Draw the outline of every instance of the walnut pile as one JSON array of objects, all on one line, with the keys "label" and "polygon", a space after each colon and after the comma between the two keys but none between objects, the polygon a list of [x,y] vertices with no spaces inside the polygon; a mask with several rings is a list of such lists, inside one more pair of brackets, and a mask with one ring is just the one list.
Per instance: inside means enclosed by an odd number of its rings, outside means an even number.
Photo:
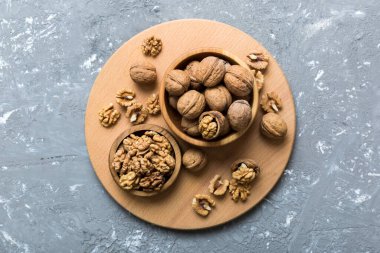
[{"label": "walnut pile", "polygon": [[141,48],[142,46],[142,50],[143,54],[150,56],[156,57],[161,51],[162,49],[162,43],[161,39],[157,38],[156,38],[153,36],[146,38],[143,42]]},{"label": "walnut pile", "polygon": [[135,102],[137,103],[134,103],[130,106],[127,109],[125,116],[130,119],[130,122],[135,125],[138,124],[140,124],[144,122],[148,116],[149,113],[147,108],[145,108],[141,103]]},{"label": "walnut pile", "polygon": [[248,58],[246,62],[249,67],[256,70],[264,70],[267,68],[269,61],[269,56],[263,52],[259,51],[255,51],[247,55],[247,59]]},{"label": "walnut pile", "polygon": [[206,216],[211,212],[212,208],[213,207],[214,207],[216,203],[215,202],[209,195],[203,194],[196,194],[193,199],[192,202],[192,207],[195,212],[199,215],[202,216]]},{"label": "walnut pile", "polygon": [[146,106],[148,110],[149,114],[155,115],[159,114],[161,110],[160,107],[159,103],[159,99],[158,95],[154,93],[149,97],[147,101]]},{"label": "walnut pile", "polygon": [[229,180],[226,179],[222,180],[220,175],[215,175],[213,179],[211,180],[208,188],[210,193],[211,193],[217,196],[223,196],[226,192],[228,188],[229,184]]},{"label": "walnut pile", "polygon": [[165,183],[169,179],[173,172],[175,167],[175,161],[173,149],[166,137],[163,136],[153,131],[146,131],[140,136],[133,134],[130,135],[125,138],[115,154],[113,160],[112,167],[119,177],[119,183],[122,188],[126,190],[135,190],[147,192],[160,191]]},{"label": "walnut pile", "polygon": [[270,112],[277,113],[282,107],[282,101],[278,94],[274,92],[268,92],[270,93],[263,94],[260,102],[262,109],[266,112]]},{"label": "walnut pile", "polygon": [[115,109],[114,108],[112,103],[111,103],[106,107],[102,108],[98,113],[99,119],[100,122],[103,127],[109,127],[113,125],[117,122],[120,117],[120,112],[119,112]]},{"label": "walnut pile", "polygon": [[125,88],[120,90],[116,93],[116,101],[120,106],[127,107],[131,106],[134,102],[135,95],[136,95],[134,91]]}]

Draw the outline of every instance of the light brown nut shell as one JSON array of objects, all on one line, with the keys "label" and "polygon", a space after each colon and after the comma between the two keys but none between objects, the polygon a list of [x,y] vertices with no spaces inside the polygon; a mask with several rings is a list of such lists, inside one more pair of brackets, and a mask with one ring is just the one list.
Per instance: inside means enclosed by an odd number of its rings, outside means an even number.
[{"label": "light brown nut shell", "polygon": [[198,121],[197,119],[191,120],[187,119],[183,117],[182,118],[181,123],[181,127],[184,132],[191,136],[195,136],[193,137],[199,136],[201,135],[199,131],[198,125]]},{"label": "light brown nut shell", "polygon": [[218,111],[222,112],[228,109],[232,102],[232,97],[230,93],[225,86],[219,85],[218,86],[206,89],[204,95],[205,93],[205,98],[207,104],[211,110]]},{"label": "light brown nut shell", "polygon": [[168,101],[170,106],[176,110],[177,110],[177,105],[179,97],[173,96],[169,96]]},{"label": "light brown nut shell", "polygon": [[245,100],[237,100],[232,103],[227,112],[227,118],[232,129],[236,131],[241,131],[247,128],[252,118],[252,110],[250,104]]},{"label": "light brown nut shell", "polygon": [[177,109],[180,114],[184,117],[188,119],[194,119],[198,118],[200,114],[204,111],[206,104],[205,98],[204,95],[195,90],[192,90],[188,91],[180,97],[177,103]]},{"label": "light brown nut shell", "polygon": [[[230,129],[229,123],[228,121],[223,114],[217,111],[209,111],[202,113],[200,117],[199,118],[199,130],[202,135],[203,138],[207,140],[211,140],[215,139],[220,136],[222,136],[228,133]],[[208,116],[210,116],[215,123],[216,121],[216,129],[214,134],[212,135],[207,134],[207,126],[204,125],[204,118]]]},{"label": "light brown nut shell", "polygon": [[251,72],[247,69],[239,65],[231,65],[226,72],[225,76],[224,77],[224,82],[228,90],[234,95],[238,97],[241,97],[249,95],[252,91],[254,82],[254,78]]},{"label": "light brown nut shell", "polygon": [[282,117],[275,113],[268,113],[263,116],[261,123],[261,133],[269,138],[274,139],[281,139],[285,137],[287,133],[287,126],[286,122],[282,119]]},{"label": "light brown nut shell", "polygon": [[168,92],[170,96],[180,96],[187,91],[190,85],[190,78],[188,74],[185,71],[176,69],[175,70],[171,70],[167,75],[165,79],[165,88],[167,92]]},{"label": "light brown nut shell", "polygon": [[261,170],[256,161],[255,161],[251,159],[237,159],[231,166],[231,171],[232,173],[238,170],[240,165],[240,164],[244,163],[248,168],[252,168],[255,172],[257,174],[259,174]]},{"label": "light brown nut shell", "polygon": [[205,167],[207,163],[207,157],[205,153],[200,150],[192,148],[190,148],[184,153],[182,159],[182,163],[185,168],[190,171],[198,171]]},{"label": "light brown nut shell", "polygon": [[134,64],[131,65],[130,70],[130,76],[132,80],[138,84],[146,85],[147,84],[152,84],[155,82],[157,78],[156,69],[154,65],[146,61],[142,62],[138,62]]},{"label": "light brown nut shell", "polygon": [[200,66],[200,62],[196,61],[192,61],[186,66],[185,70],[189,75],[191,81],[190,84],[191,89],[198,90],[200,90],[202,87],[202,77],[198,76],[201,73],[197,70]]},{"label": "light brown nut shell", "polygon": [[221,59],[214,56],[208,56],[203,59],[200,63],[200,65],[197,71],[197,76],[201,77],[202,82],[205,87],[211,87],[215,86],[221,82],[222,81],[225,74],[225,61]]}]

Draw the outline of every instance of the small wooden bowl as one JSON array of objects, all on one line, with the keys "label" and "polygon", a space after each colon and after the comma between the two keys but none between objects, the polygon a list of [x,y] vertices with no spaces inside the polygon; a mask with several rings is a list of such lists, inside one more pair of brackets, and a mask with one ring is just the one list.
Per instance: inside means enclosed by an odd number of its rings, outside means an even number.
[{"label": "small wooden bowl", "polygon": [[259,92],[256,84],[254,84],[252,95],[252,100],[251,104],[252,108],[252,118],[246,129],[238,132],[233,132],[214,141],[208,141],[201,138],[193,137],[182,131],[181,126],[181,116],[175,109],[170,106],[168,99],[168,95],[165,89],[165,77],[172,69],[184,69],[188,63],[194,60],[201,60],[208,56],[215,56],[225,60],[232,64],[236,64],[250,70],[246,63],[236,56],[222,49],[216,48],[203,48],[191,51],[181,56],[170,65],[165,73],[163,80],[160,87],[160,103],[162,114],[169,128],[178,136],[186,142],[199,147],[219,147],[231,143],[239,138],[249,129],[253,122],[257,113],[259,102]]},{"label": "small wooden bowl", "polygon": [[171,145],[173,149],[175,161],[175,167],[173,172],[168,181],[164,185],[160,191],[146,192],[135,190],[125,191],[137,196],[142,196],[144,197],[153,196],[166,190],[174,183],[179,173],[181,166],[181,152],[179,147],[176,141],[168,131],[161,127],[156,125],[148,124],[143,124],[141,125],[137,125],[130,128],[121,133],[115,140],[112,145],[109,154],[109,169],[117,185],[121,187],[119,184],[119,177],[116,172],[112,167],[113,159],[116,152],[118,148],[124,139],[131,134],[136,133],[147,131],[154,131],[167,138]]}]

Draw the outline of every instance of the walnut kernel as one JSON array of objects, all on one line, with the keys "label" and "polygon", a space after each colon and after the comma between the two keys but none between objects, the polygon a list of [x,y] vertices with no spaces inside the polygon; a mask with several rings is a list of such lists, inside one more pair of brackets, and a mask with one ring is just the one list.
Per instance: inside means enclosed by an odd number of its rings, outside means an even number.
[{"label": "walnut kernel", "polygon": [[120,113],[115,109],[114,108],[112,103],[111,103],[106,107],[102,108],[98,113],[100,122],[103,127],[109,127],[115,124],[120,117]]},{"label": "walnut kernel", "polygon": [[282,101],[278,94],[274,92],[270,92],[262,95],[262,98],[260,103],[263,110],[267,112],[271,112],[274,113],[279,111],[282,107]]},{"label": "walnut kernel", "polygon": [[245,201],[246,201],[250,193],[249,188],[249,186],[242,184],[238,183],[236,179],[232,179],[230,182],[229,187],[229,191],[233,200],[236,202],[240,199],[241,200],[244,202]]},{"label": "walnut kernel", "polygon": [[269,56],[265,53],[260,51],[254,51],[246,56],[248,58],[246,62],[250,68],[257,70],[264,70],[267,68],[269,60]]},{"label": "walnut kernel", "polygon": [[261,71],[256,71],[254,75],[255,81],[255,83],[259,91],[263,89],[265,79],[264,76]]},{"label": "walnut kernel", "polygon": [[223,114],[217,111],[209,111],[201,114],[199,118],[199,131],[204,139],[208,140],[212,140],[220,136],[222,136],[228,132],[230,127],[229,126],[228,120],[225,118]]},{"label": "walnut kernel", "polygon": [[208,188],[210,193],[211,193],[217,196],[221,196],[224,195],[228,188],[229,184],[229,180],[225,179],[226,180],[221,180],[221,176],[219,175],[215,175],[213,179],[211,180]]},{"label": "walnut kernel", "polygon": [[148,110],[149,114],[155,115],[159,114],[161,110],[160,107],[159,102],[159,98],[157,94],[153,94],[148,98],[146,106]]},{"label": "walnut kernel", "polygon": [[162,48],[162,43],[161,39],[157,38],[156,38],[153,36],[146,38],[143,42],[141,47],[142,49],[143,54],[154,57],[158,55],[161,52]]},{"label": "walnut kernel", "polygon": [[195,212],[199,215],[203,216],[207,216],[210,212],[213,209],[210,207],[214,207],[216,203],[215,202],[209,195],[201,194],[196,194],[193,199],[192,202],[192,207]]},{"label": "walnut kernel", "polygon": [[133,99],[135,98],[135,92],[131,90],[125,88],[120,90],[116,93],[116,102],[120,105],[124,107],[126,107],[130,106],[134,103]]},{"label": "walnut kernel", "polygon": [[232,172],[232,178],[243,184],[248,184],[252,182],[260,172],[260,169],[256,162],[252,160],[248,159],[244,159],[242,160],[238,160],[234,162],[231,168]]},{"label": "walnut kernel", "polygon": [[133,104],[127,108],[127,110],[125,114],[126,117],[129,118],[131,123],[135,125],[138,124],[140,124],[144,122],[148,116],[149,113],[147,108],[145,108],[142,104],[138,103],[135,103]]}]

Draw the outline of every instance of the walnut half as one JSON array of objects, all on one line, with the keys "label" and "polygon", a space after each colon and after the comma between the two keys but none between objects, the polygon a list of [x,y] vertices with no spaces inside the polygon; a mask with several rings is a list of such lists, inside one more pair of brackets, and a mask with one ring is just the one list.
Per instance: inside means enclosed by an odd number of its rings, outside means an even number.
[{"label": "walnut half", "polygon": [[208,188],[210,193],[211,193],[217,196],[223,196],[227,190],[227,189],[229,185],[229,180],[226,179],[222,180],[220,175],[215,175],[213,179],[211,180]]},{"label": "walnut half", "polygon": [[135,97],[135,92],[131,90],[125,88],[120,90],[116,93],[116,102],[120,105],[124,107],[126,107],[130,106],[134,103],[133,100]]},{"label": "walnut half", "polygon": [[100,124],[104,127],[109,127],[115,124],[120,117],[120,112],[119,112],[115,109],[114,108],[112,103],[111,103],[106,107],[105,107],[98,112]]},{"label": "walnut half", "polygon": [[145,108],[142,104],[138,103],[135,103],[133,104],[127,108],[127,110],[125,114],[126,117],[129,118],[131,123],[137,125],[135,124],[140,124],[144,122],[148,116],[149,113],[147,108]]},{"label": "walnut half", "polygon": [[278,94],[274,92],[270,92],[263,95],[261,101],[261,105],[262,109],[266,112],[270,112],[277,113],[282,107],[282,101]]},{"label": "walnut half", "polygon": [[241,184],[235,179],[230,180],[229,191],[233,200],[236,202],[239,200],[246,201],[250,193],[249,189],[249,185]]},{"label": "walnut half", "polygon": [[210,212],[213,209],[210,207],[214,207],[216,203],[215,202],[209,195],[203,194],[196,194],[193,199],[192,202],[192,207],[193,209],[198,215],[203,216],[207,216]]}]

